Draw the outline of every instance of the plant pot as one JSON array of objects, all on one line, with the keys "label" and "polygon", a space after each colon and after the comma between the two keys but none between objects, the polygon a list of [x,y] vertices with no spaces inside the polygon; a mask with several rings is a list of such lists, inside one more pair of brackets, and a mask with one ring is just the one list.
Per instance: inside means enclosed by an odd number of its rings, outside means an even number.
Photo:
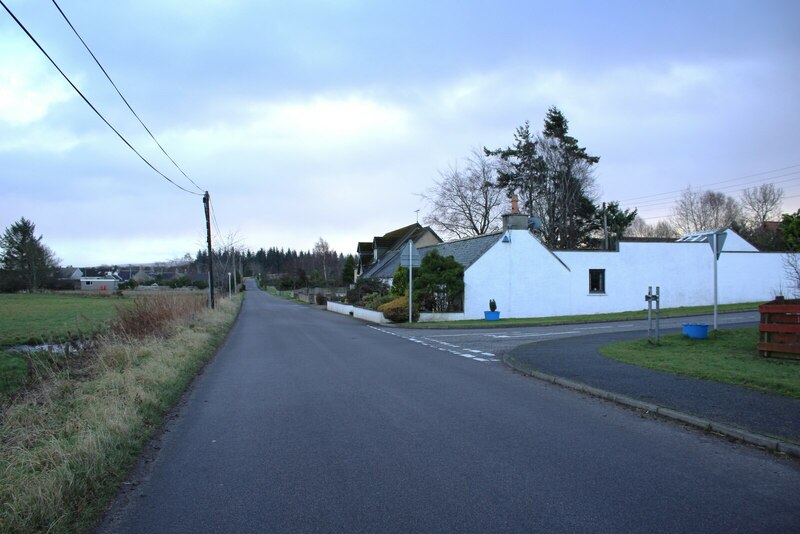
[{"label": "plant pot", "polygon": [[486,311],[484,312],[485,318],[485,320],[492,321],[500,320],[499,319],[500,315],[500,311]]},{"label": "plant pot", "polygon": [[683,334],[692,339],[707,339],[708,335],[708,324],[701,324],[683,323]]}]

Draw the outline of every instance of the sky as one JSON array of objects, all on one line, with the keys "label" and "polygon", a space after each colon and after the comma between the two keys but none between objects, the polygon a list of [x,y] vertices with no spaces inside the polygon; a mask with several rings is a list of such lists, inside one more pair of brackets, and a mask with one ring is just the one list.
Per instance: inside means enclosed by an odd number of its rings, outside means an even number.
[{"label": "sky", "polygon": [[[423,219],[427,208],[420,195],[433,187],[441,172],[483,147],[496,148],[512,145],[514,130],[528,119],[533,130],[540,130],[548,107],[557,106],[569,121],[570,133],[600,161],[595,170],[599,201],[619,201],[651,223],[670,215],[674,201],[685,188],[718,190],[737,197],[744,188],[770,182],[784,189],[783,212],[800,209],[800,1],[555,2],[523,1],[420,1],[298,0],[293,2],[229,0],[56,0],[144,123],[199,190],[167,159],[135,119],[50,0],[3,0],[87,98],[153,166],[189,192],[209,191],[215,217],[214,243],[232,241],[251,250],[273,247],[309,250],[322,237],[339,253],[354,253],[358,242]],[[151,169],[92,111],[5,11],[0,9],[0,230],[26,216],[65,265],[83,266],[164,261],[195,253],[206,245],[202,197],[180,190]]]}]

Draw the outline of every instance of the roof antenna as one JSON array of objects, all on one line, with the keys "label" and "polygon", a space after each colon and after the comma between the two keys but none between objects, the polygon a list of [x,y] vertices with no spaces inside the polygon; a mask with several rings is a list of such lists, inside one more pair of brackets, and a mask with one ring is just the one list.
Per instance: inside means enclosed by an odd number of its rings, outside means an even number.
[{"label": "roof antenna", "polygon": [[416,221],[418,225],[419,220],[418,215],[420,210],[418,209],[416,210],[414,210],[416,214]]}]

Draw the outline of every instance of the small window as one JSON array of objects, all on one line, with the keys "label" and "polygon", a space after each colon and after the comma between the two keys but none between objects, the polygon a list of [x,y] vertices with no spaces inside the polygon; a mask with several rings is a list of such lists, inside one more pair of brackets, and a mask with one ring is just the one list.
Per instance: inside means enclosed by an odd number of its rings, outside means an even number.
[{"label": "small window", "polygon": [[589,269],[589,293],[605,293],[605,269]]},{"label": "small window", "polygon": [[86,281],[86,283],[85,281],[86,285],[92,285],[92,281]]}]

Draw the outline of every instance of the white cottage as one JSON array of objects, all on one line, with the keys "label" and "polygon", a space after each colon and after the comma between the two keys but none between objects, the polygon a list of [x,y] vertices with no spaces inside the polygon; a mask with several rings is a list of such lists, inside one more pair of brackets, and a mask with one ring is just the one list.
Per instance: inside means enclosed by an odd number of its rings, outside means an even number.
[{"label": "white cottage", "polygon": [[[588,250],[550,251],[528,228],[528,216],[513,214],[504,216],[504,232],[418,249],[422,257],[434,249],[444,256],[452,256],[465,267],[464,313],[457,318],[481,319],[490,299],[494,299],[503,318],[589,314],[639,310],[647,307],[644,298],[649,286],[660,287],[662,308],[713,304],[714,253],[708,239],[716,232],[699,233],[671,242],[620,242],[617,251]],[[760,252],[733,231],[728,229],[720,231],[718,271],[718,300],[720,304],[771,300],[775,295],[790,291],[794,283],[785,275],[784,254]],[[399,262],[399,258],[385,258],[384,265],[372,273],[375,278],[390,280]]]}]

